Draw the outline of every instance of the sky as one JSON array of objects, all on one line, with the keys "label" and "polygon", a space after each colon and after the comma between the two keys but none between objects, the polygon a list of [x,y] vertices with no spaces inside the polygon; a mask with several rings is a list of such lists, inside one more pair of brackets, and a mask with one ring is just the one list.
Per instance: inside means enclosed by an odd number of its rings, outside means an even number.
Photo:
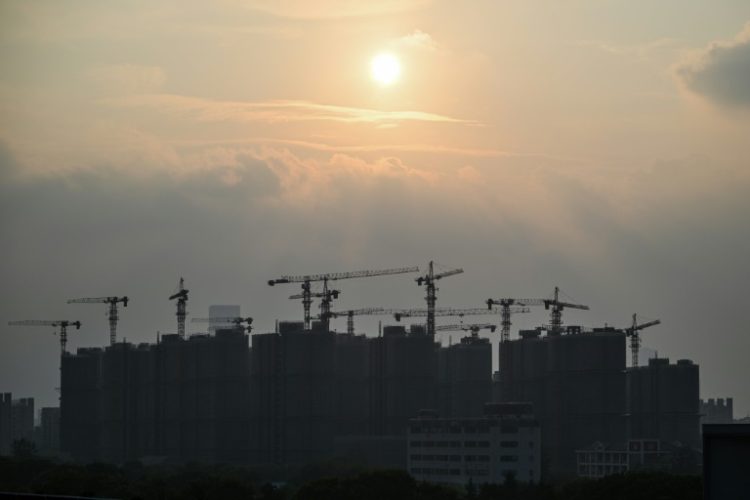
[{"label": "sky", "polygon": [[[168,301],[182,275],[190,292],[189,317],[205,317],[210,304],[237,304],[255,320],[256,332],[272,331],[276,320],[301,320],[302,306],[286,298],[300,289],[295,285],[268,287],[266,281],[279,276],[437,264],[439,269],[463,268],[465,273],[440,280],[438,306],[482,307],[488,297],[549,297],[557,285],[568,300],[590,305],[590,311],[565,311],[563,321],[586,326],[629,326],[632,314],[663,323],[643,332],[644,353],[698,362],[701,369],[701,398],[734,397],[736,416],[750,415],[750,329],[746,314],[750,276],[750,3],[745,0],[565,0],[387,0],[51,1],[0,1],[0,390],[37,398],[37,406],[56,405],[59,382],[59,344],[50,327],[7,327],[7,321],[29,319],[80,319],[83,328],[70,333],[69,348],[107,345],[108,328],[105,305],[67,305],[69,298],[126,295],[132,300],[120,313],[119,336],[131,342],[155,342],[157,332],[176,332],[175,303]],[[424,293],[411,274],[336,282],[342,293],[334,308],[424,307]],[[400,78],[388,86],[372,78],[370,62],[384,52],[400,61]],[[550,322],[544,309],[514,317],[514,331]],[[379,316],[356,318],[357,329],[376,336]],[[204,324],[187,322],[189,333],[206,329]],[[340,332],[347,327],[342,318],[333,324]],[[441,334],[446,344],[461,334]]]}]

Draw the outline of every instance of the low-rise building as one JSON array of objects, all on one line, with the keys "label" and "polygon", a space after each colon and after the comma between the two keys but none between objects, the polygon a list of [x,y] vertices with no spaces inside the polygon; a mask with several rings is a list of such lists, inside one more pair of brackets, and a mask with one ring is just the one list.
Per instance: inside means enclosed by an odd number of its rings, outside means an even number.
[{"label": "low-rise building", "polygon": [[541,473],[541,436],[539,423],[534,417],[531,403],[490,403],[485,406],[485,416],[476,418],[438,418],[435,413],[425,411],[417,418],[411,420],[408,435],[407,458],[408,470],[415,479],[438,483],[457,485],[491,483],[502,483],[511,476],[522,482],[539,482]]},{"label": "low-rise building", "polygon": [[636,470],[665,470],[677,472],[698,472],[693,470],[697,462],[696,451],[678,444],[669,444],[656,439],[632,439],[625,443],[614,445],[607,445],[601,442],[596,442],[584,449],[576,450],[577,472],[578,477],[595,479],[614,474],[620,474]]},{"label": "low-rise building", "polygon": [[704,499],[717,500],[747,498],[747,493],[750,489],[750,474],[748,474],[748,465],[750,461],[750,424],[705,424],[702,429],[703,445],[703,463]]},{"label": "low-rise building", "polygon": [[700,399],[700,420],[701,424],[732,424],[734,419],[733,410],[733,398],[720,398],[716,399],[710,398],[706,400]]}]

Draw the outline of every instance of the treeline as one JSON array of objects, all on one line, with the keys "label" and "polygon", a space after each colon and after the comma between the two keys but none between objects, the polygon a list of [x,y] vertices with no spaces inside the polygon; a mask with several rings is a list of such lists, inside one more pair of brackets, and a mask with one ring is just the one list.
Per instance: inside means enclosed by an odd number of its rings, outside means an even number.
[{"label": "treeline", "polygon": [[404,471],[386,470],[367,470],[339,463],[318,465],[287,472],[292,476],[286,484],[275,484],[268,479],[281,471],[256,468],[191,464],[179,466],[144,466],[136,462],[119,467],[106,464],[80,465],[33,458],[0,458],[0,492],[40,493],[131,500],[165,500],[180,499],[213,500],[236,499],[261,500],[516,500],[652,500],[699,500],[702,496],[702,483],[700,477],[673,475],[662,473],[635,473],[613,476],[598,480],[578,480],[557,484],[526,485],[511,481],[503,485],[491,485],[456,487],[441,486],[416,481]]}]

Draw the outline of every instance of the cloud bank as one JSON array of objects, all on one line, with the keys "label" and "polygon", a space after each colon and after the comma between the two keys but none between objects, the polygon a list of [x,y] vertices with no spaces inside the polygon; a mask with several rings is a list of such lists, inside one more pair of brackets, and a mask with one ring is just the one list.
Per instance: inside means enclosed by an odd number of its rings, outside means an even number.
[{"label": "cloud bank", "polygon": [[691,58],[691,60],[680,65],[676,69],[676,73],[685,86],[692,91],[722,105],[750,107],[750,23],[748,23],[742,32],[729,42],[723,41],[714,42]]}]

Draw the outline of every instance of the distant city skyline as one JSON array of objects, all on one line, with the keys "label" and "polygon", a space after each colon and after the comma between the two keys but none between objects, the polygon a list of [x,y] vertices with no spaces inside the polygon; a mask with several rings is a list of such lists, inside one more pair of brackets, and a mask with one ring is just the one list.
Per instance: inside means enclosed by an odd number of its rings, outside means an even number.
[{"label": "distant city skyline", "polygon": [[[375,2],[345,0],[205,2],[175,1],[94,3],[8,0],[0,5],[0,230],[4,242],[0,269],[0,390],[36,398],[37,407],[56,405],[59,382],[59,343],[50,328],[8,327],[7,321],[29,319],[80,319],[83,328],[69,332],[68,349],[108,345],[107,307],[67,305],[75,297],[128,296],[131,302],[119,311],[118,338],[135,343],[156,341],[157,332],[176,332],[175,304],[168,299],[182,275],[190,291],[187,331],[198,331],[189,318],[204,317],[212,304],[239,304],[256,332],[272,332],[277,320],[302,320],[302,305],[286,298],[300,288],[267,286],[267,280],[282,275],[426,265],[431,260],[466,272],[438,284],[438,306],[482,307],[488,297],[547,297],[556,286],[591,311],[565,311],[566,324],[627,326],[633,313],[663,323],[643,333],[643,346],[673,360],[691,359],[701,366],[701,398],[734,398],[735,416],[750,415],[750,338],[745,311],[750,279],[750,171],[747,164],[747,139],[750,128],[750,3],[744,0],[518,2],[423,0]],[[338,307],[424,307],[424,290],[408,275],[339,283]],[[547,310],[514,316],[513,332],[548,323]],[[356,330],[377,336],[379,317],[357,317]],[[334,318],[333,327],[345,332],[346,318]],[[495,358],[498,333],[491,335]]]}]

